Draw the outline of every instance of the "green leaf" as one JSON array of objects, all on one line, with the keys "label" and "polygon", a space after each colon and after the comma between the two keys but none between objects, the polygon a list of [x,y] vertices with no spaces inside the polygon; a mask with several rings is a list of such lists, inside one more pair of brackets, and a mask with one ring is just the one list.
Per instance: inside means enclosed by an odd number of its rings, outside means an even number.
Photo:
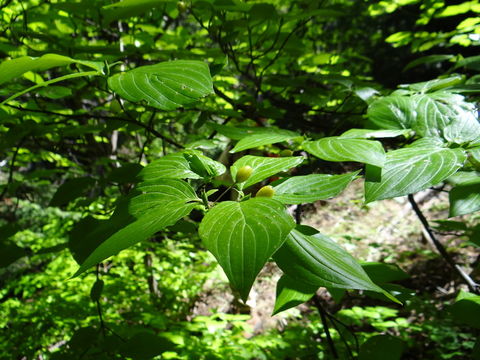
[{"label": "green leaf", "polygon": [[253,136],[266,136],[270,135],[273,136],[278,135],[283,137],[292,138],[299,137],[300,134],[287,130],[279,129],[275,127],[253,127],[231,126],[223,125],[211,122],[211,123],[207,124],[212,128],[219,133],[231,139],[236,140],[241,140]]},{"label": "green leaf", "polygon": [[285,275],[283,275],[277,283],[276,294],[276,299],[274,309],[272,315],[275,315],[281,312],[301,304],[309,300],[316,293],[318,286],[303,283],[297,279],[293,279]]},{"label": "green leaf", "polygon": [[469,160],[475,167],[475,169],[480,170],[480,147],[476,147],[476,148],[469,149],[467,150],[469,155]]},{"label": "green leaf", "polygon": [[144,167],[137,163],[124,163],[121,167],[115,168],[109,173],[107,177],[107,181],[119,183],[119,184],[132,183],[136,182],[138,178],[137,177],[140,172]]},{"label": "green leaf", "polygon": [[428,146],[416,146],[392,151],[387,153],[387,159],[383,168],[380,182],[365,181],[365,201],[368,202],[411,194],[438,184],[453,174],[462,167],[466,158],[465,153],[461,148],[454,149],[435,147]]},{"label": "green leaf", "polygon": [[84,195],[89,188],[95,184],[95,179],[88,177],[80,177],[66,180],[57,190],[54,195],[50,202],[49,206],[62,206],[67,204],[71,201],[75,199]]},{"label": "green leaf", "polygon": [[410,133],[411,129],[389,130],[382,130],[360,129],[351,129],[340,135],[340,138],[388,138],[400,136],[406,136]]},{"label": "green leaf", "polygon": [[51,99],[60,99],[72,95],[72,91],[70,88],[62,86],[49,86],[38,91],[39,95],[44,96]]},{"label": "green leaf", "polygon": [[148,11],[161,7],[165,7],[168,3],[172,3],[177,2],[170,0],[125,0],[109,5],[105,6],[101,9],[103,14],[105,18],[105,22],[108,24],[115,20],[123,19],[127,19],[133,17],[138,16]]},{"label": "green leaf", "polygon": [[162,3],[169,2],[165,0],[123,0],[109,5],[104,6],[103,9],[114,8],[130,8],[140,6],[153,6]]},{"label": "green leaf", "polygon": [[301,164],[304,160],[304,157],[300,156],[294,157],[274,158],[246,155],[235,162],[230,169],[233,180],[236,178],[236,174],[239,168],[249,165],[253,170],[252,174],[246,182],[240,184],[241,188],[246,188],[280,172],[286,171]]},{"label": "green leaf", "polygon": [[153,181],[159,179],[167,178],[178,179],[201,179],[200,175],[191,170],[189,161],[184,157],[183,153],[179,153],[169,154],[160,158],[160,159],[154,161],[142,169],[138,175],[139,179],[144,180]]},{"label": "green leaf", "polygon": [[480,69],[480,55],[476,55],[476,56],[467,57],[462,59],[458,61],[453,69],[454,70],[463,67],[467,69],[471,69],[479,71]]},{"label": "green leaf", "polygon": [[222,175],[226,170],[224,165],[205,156],[201,152],[194,150],[187,150],[183,152],[183,153],[188,162],[192,171],[204,178],[209,178]]},{"label": "green leaf", "polygon": [[303,226],[297,226],[297,228],[291,231],[282,247],[274,254],[274,259],[280,268],[285,274],[294,279],[300,279],[304,282],[313,285],[318,286],[347,289],[369,290],[384,293],[384,290],[374,284],[360,265],[352,256],[330,239],[311,227]]},{"label": "green leaf", "polygon": [[255,134],[242,138],[235,146],[230,152],[233,153],[257,147],[276,143],[285,141],[294,138],[299,137],[300,135],[292,131],[276,129],[272,129],[272,130],[268,132]]},{"label": "green leaf", "polygon": [[248,136],[256,134],[260,134],[267,133],[267,128],[261,128],[234,126],[228,126],[215,123],[208,123],[209,126],[219,133],[231,139],[236,140],[240,140]]},{"label": "green leaf", "polygon": [[357,96],[368,104],[370,104],[375,98],[379,94],[378,90],[375,89],[370,87],[362,87],[364,88],[359,88],[354,91]]},{"label": "green leaf", "polygon": [[184,152],[180,152],[166,155],[157,160],[154,161],[141,170],[138,175],[138,179],[152,181],[158,179],[168,178],[177,179],[199,179],[208,174],[211,176],[218,176],[223,174],[226,170],[224,165],[203,155],[200,151],[192,150],[187,150]]},{"label": "green leaf", "polygon": [[[449,215],[450,217],[468,214],[480,210],[480,177],[476,175],[476,178],[460,183],[449,191],[449,200],[450,204]],[[473,174],[477,174],[473,172]]]},{"label": "green leaf", "polygon": [[370,105],[367,113],[369,120],[381,128],[390,129],[405,129],[410,128],[423,137],[435,137],[442,138],[450,142],[461,144],[473,141],[480,137],[480,124],[477,120],[475,107],[474,103],[468,103],[462,95],[445,92],[436,92],[427,94],[418,94],[410,96],[388,96],[374,102]]},{"label": "green leaf", "polygon": [[23,248],[18,246],[11,241],[0,239],[0,268],[6,267],[14,262],[19,259],[29,254],[27,250]]},{"label": "green leaf", "polygon": [[38,58],[25,56],[5,61],[0,64],[0,85],[29,71],[43,71],[54,67],[65,66],[73,63],[77,63],[94,69],[101,72],[103,67],[103,63],[79,60],[64,56],[55,54],[46,54]]},{"label": "green leaf", "polygon": [[405,88],[416,92],[423,93],[432,92],[436,91],[457,85],[462,83],[465,81],[465,77],[461,75],[456,75],[446,78],[441,78],[430,80],[429,81],[410,84],[401,85],[400,88]]},{"label": "green leaf", "polygon": [[310,203],[315,201],[328,199],[336,196],[342,192],[348,185],[357,176],[359,172],[356,172],[339,175],[319,174],[314,174],[302,176],[296,176],[289,178],[278,185],[274,186],[275,193],[273,198],[285,204],[295,204]]},{"label": "green leaf", "polygon": [[427,55],[429,56],[424,56],[414,60],[409,63],[404,67],[403,71],[406,71],[412,68],[419,66],[419,65],[436,63],[445,61],[453,59],[456,56],[452,55]]},{"label": "green leaf", "polygon": [[176,61],[164,62],[153,65],[139,67],[124,73],[116,74],[108,79],[108,84],[111,89],[127,100],[135,102],[144,101],[149,105],[161,110],[173,110],[184,105],[190,104],[207,95],[213,93],[213,85],[208,66],[206,63],[200,61],[182,60],[174,60]]},{"label": "green leaf", "polygon": [[175,349],[175,345],[169,340],[164,337],[159,336],[149,331],[144,330],[134,335],[121,345],[119,350],[121,354],[129,358],[141,360],[149,360],[167,351],[171,351]]},{"label": "green leaf", "polygon": [[90,296],[91,300],[95,302],[99,300],[104,287],[104,281],[99,279],[97,279],[93,285],[90,292]]},{"label": "green leaf", "polygon": [[477,329],[480,329],[480,325],[478,321],[480,317],[480,296],[470,293],[463,291],[461,291],[457,297],[456,302],[449,309],[455,321],[462,324],[465,324]]},{"label": "green leaf", "polygon": [[[146,182],[139,184],[133,192],[118,204],[114,214],[107,222],[102,222],[101,226],[90,230],[85,236],[85,247],[89,246],[94,249],[89,251],[87,256],[73,277],[78,276],[92,266],[119,252],[139,242],[147,239],[160,230],[175,223],[188,214],[196,206],[193,202],[200,201],[189,184],[181,180],[173,179],[162,179],[154,182]],[[78,229],[75,233],[74,240],[80,236]],[[82,244],[78,244],[78,241],[72,241],[79,247],[82,251]]]},{"label": "green leaf", "polygon": [[379,182],[381,181],[382,169],[383,168],[379,167],[367,164],[365,167],[365,181],[374,182]]},{"label": "green leaf", "polygon": [[373,281],[378,284],[379,283],[385,283],[403,280],[409,278],[409,275],[402,270],[399,266],[395,264],[391,264],[376,262],[371,262],[367,263],[362,263],[361,265],[369,277]]},{"label": "green leaf", "polygon": [[404,96],[393,95],[381,98],[371,103],[368,108],[367,115],[370,122],[382,129],[407,129],[412,128],[412,124],[415,122],[416,115],[415,104],[410,97]]},{"label": "green leaf", "polygon": [[377,141],[358,139],[354,139],[338,137],[328,137],[315,141],[311,141],[304,143],[304,149],[313,155],[324,160],[331,161],[352,161],[364,163],[382,167],[385,160],[385,153],[381,143]]},{"label": "green leaf", "polygon": [[46,81],[40,82],[35,85],[14,94],[1,102],[0,106],[9,102],[19,97],[20,96],[39,88],[48,86],[55,83],[60,82],[67,80],[81,77],[96,76],[101,75],[100,71],[89,71],[85,72],[79,72],[73,73],[56,78]]},{"label": "green leaf", "polygon": [[383,360],[387,359],[392,360],[400,360],[404,351],[405,347],[405,343],[399,338],[389,335],[377,335],[370,338],[364,343],[361,345],[358,360]]},{"label": "green leaf", "polygon": [[205,246],[216,258],[228,277],[232,286],[240,292],[242,299],[246,301],[252,285],[259,272],[275,251],[282,245],[291,229],[295,226],[293,219],[286,212],[282,204],[274,200],[266,198],[254,198],[246,201],[238,202],[227,201],[214,206],[206,215],[199,226],[199,234]]},{"label": "green leaf", "polygon": [[74,332],[68,343],[69,348],[75,351],[84,351],[84,349],[97,341],[98,337],[98,329],[91,327],[83,327],[85,328],[80,328]]}]

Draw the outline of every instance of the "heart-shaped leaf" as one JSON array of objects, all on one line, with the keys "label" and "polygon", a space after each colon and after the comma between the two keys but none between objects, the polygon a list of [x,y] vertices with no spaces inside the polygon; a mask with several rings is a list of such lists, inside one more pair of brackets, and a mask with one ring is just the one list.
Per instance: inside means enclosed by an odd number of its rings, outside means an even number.
[{"label": "heart-shaped leaf", "polygon": [[294,157],[274,158],[246,155],[235,162],[230,169],[232,177],[235,180],[238,169],[244,166],[250,166],[253,170],[251,175],[246,182],[239,185],[243,188],[246,188],[280,172],[283,172],[301,164],[304,160],[304,157],[300,156]]},{"label": "heart-shaped leaf", "polygon": [[329,161],[352,161],[370,164],[375,166],[382,167],[385,160],[385,153],[381,143],[377,141],[337,137],[328,137],[315,141],[311,141],[304,143],[304,149],[311,154],[321,159]]},{"label": "heart-shaped leaf", "polygon": [[205,96],[213,93],[213,85],[208,65],[202,61],[184,60],[175,60],[177,61],[164,62],[154,65],[144,66],[122,73],[114,75],[107,80],[110,88],[124,98],[132,102],[146,101],[149,105],[162,110],[172,110],[185,105],[192,103]]},{"label": "heart-shaped leaf", "polygon": [[315,201],[328,199],[336,196],[341,193],[358,174],[357,172],[339,175],[319,174],[314,174],[302,176],[294,176],[274,187],[275,192],[274,199],[286,204],[298,204],[314,202]]},{"label": "heart-shaped leaf", "polygon": [[368,202],[412,194],[421,190],[428,188],[441,182],[456,172],[463,164],[466,159],[465,152],[459,148],[453,149],[437,147],[427,145],[425,146],[416,146],[392,151],[387,153],[387,159],[383,168],[380,182],[365,181],[365,201]]},{"label": "heart-shaped leaf", "polygon": [[189,184],[181,180],[173,179],[162,179],[161,181],[151,182],[145,182],[138,185],[134,191],[117,205],[115,212],[109,220],[101,223],[98,227],[86,229],[87,233],[82,236],[77,229],[71,241],[75,243],[76,250],[82,251],[82,243],[91,248],[83,254],[84,260],[74,276],[78,276],[92,266],[119,252],[139,242],[147,239],[160,230],[175,223],[190,212],[196,204],[191,201],[200,201]]},{"label": "heart-shaped leaf", "polygon": [[206,214],[199,227],[199,234],[205,246],[216,258],[230,281],[232,287],[238,290],[243,300],[246,300],[256,277],[266,262],[283,243],[288,234],[295,224],[291,216],[287,214],[283,205],[275,200],[264,198],[254,198],[246,201],[236,202],[229,201],[223,202],[214,207]]}]

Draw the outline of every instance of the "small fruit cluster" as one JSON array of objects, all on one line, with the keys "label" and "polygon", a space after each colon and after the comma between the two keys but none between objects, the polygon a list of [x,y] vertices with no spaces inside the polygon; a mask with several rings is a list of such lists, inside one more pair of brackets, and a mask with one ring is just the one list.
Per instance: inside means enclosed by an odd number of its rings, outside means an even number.
[{"label": "small fruit cluster", "polygon": [[[253,168],[247,165],[242,167],[237,171],[236,178],[236,183],[240,183],[244,182],[249,179],[253,172]],[[270,198],[274,196],[275,191],[272,186],[268,185],[267,186],[263,186],[260,190],[259,189],[255,196],[258,197],[266,197]]]}]

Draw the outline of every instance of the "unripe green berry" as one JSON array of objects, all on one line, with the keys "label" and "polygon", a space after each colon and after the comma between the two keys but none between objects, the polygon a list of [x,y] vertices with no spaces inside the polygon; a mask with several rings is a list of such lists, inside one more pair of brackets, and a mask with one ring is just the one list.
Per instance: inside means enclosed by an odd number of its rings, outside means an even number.
[{"label": "unripe green berry", "polygon": [[285,149],[281,151],[280,154],[281,157],[289,157],[293,155],[293,151],[288,149]]},{"label": "unripe green berry", "polygon": [[187,9],[187,4],[183,1],[179,1],[177,4],[177,8],[180,13],[182,13],[186,11]]},{"label": "unripe green berry", "polygon": [[251,175],[253,171],[253,168],[247,165],[246,166],[242,166],[237,172],[236,177],[236,183],[241,183],[246,181]]},{"label": "unripe green berry", "polygon": [[272,186],[268,185],[267,186],[263,186],[256,194],[256,197],[266,197],[270,198],[274,196],[275,191]]}]

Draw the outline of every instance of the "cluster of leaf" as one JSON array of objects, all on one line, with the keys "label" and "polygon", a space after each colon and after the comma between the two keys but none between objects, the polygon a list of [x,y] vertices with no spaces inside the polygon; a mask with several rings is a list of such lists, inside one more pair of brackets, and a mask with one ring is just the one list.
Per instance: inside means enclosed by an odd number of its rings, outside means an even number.
[{"label": "cluster of leaf", "polygon": [[[202,244],[218,261],[236,294],[246,301],[257,276],[266,263],[273,260],[281,270],[274,314],[310,300],[321,286],[333,293],[360,289],[374,296],[399,302],[409,298],[409,290],[391,283],[397,279],[378,279],[370,269],[316,229],[298,224],[286,209],[338,196],[355,178],[365,179],[365,203],[403,196],[449,182],[450,217],[479,211],[480,126],[477,109],[471,99],[478,91],[476,78],[453,74],[426,82],[404,85],[389,94],[368,78],[369,65],[347,65],[354,59],[365,59],[364,49],[340,50],[323,37],[332,28],[341,40],[341,18],[374,10],[344,0],[319,4],[307,1],[287,2],[194,1],[190,2],[124,0],[113,4],[98,0],[55,2],[31,0],[23,4],[19,0],[3,6],[0,51],[11,58],[0,63],[0,122],[1,150],[10,153],[2,162],[9,165],[0,195],[5,204],[5,224],[19,218],[15,201],[22,199],[77,211],[76,222],[69,230],[68,241],[45,245],[38,249],[13,241],[19,229],[3,226],[2,266],[52,247],[51,253],[67,248],[79,266],[74,278],[97,267],[92,299],[99,307],[104,277],[113,271],[98,265],[122,251],[161,234],[180,233],[195,240],[197,231]],[[168,348],[155,333],[130,337],[119,353],[135,358],[150,358]],[[319,173],[320,164],[355,162],[354,171],[339,174]],[[152,353],[128,353],[144,342],[160,344]],[[90,342],[96,332],[88,328],[80,333],[81,344]],[[471,293],[460,300],[477,309],[479,300]],[[68,347],[75,352],[75,336]],[[458,61],[451,72],[465,65]],[[389,266],[378,264],[381,273]],[[411,66],[429,63],[433,58]]]}]

